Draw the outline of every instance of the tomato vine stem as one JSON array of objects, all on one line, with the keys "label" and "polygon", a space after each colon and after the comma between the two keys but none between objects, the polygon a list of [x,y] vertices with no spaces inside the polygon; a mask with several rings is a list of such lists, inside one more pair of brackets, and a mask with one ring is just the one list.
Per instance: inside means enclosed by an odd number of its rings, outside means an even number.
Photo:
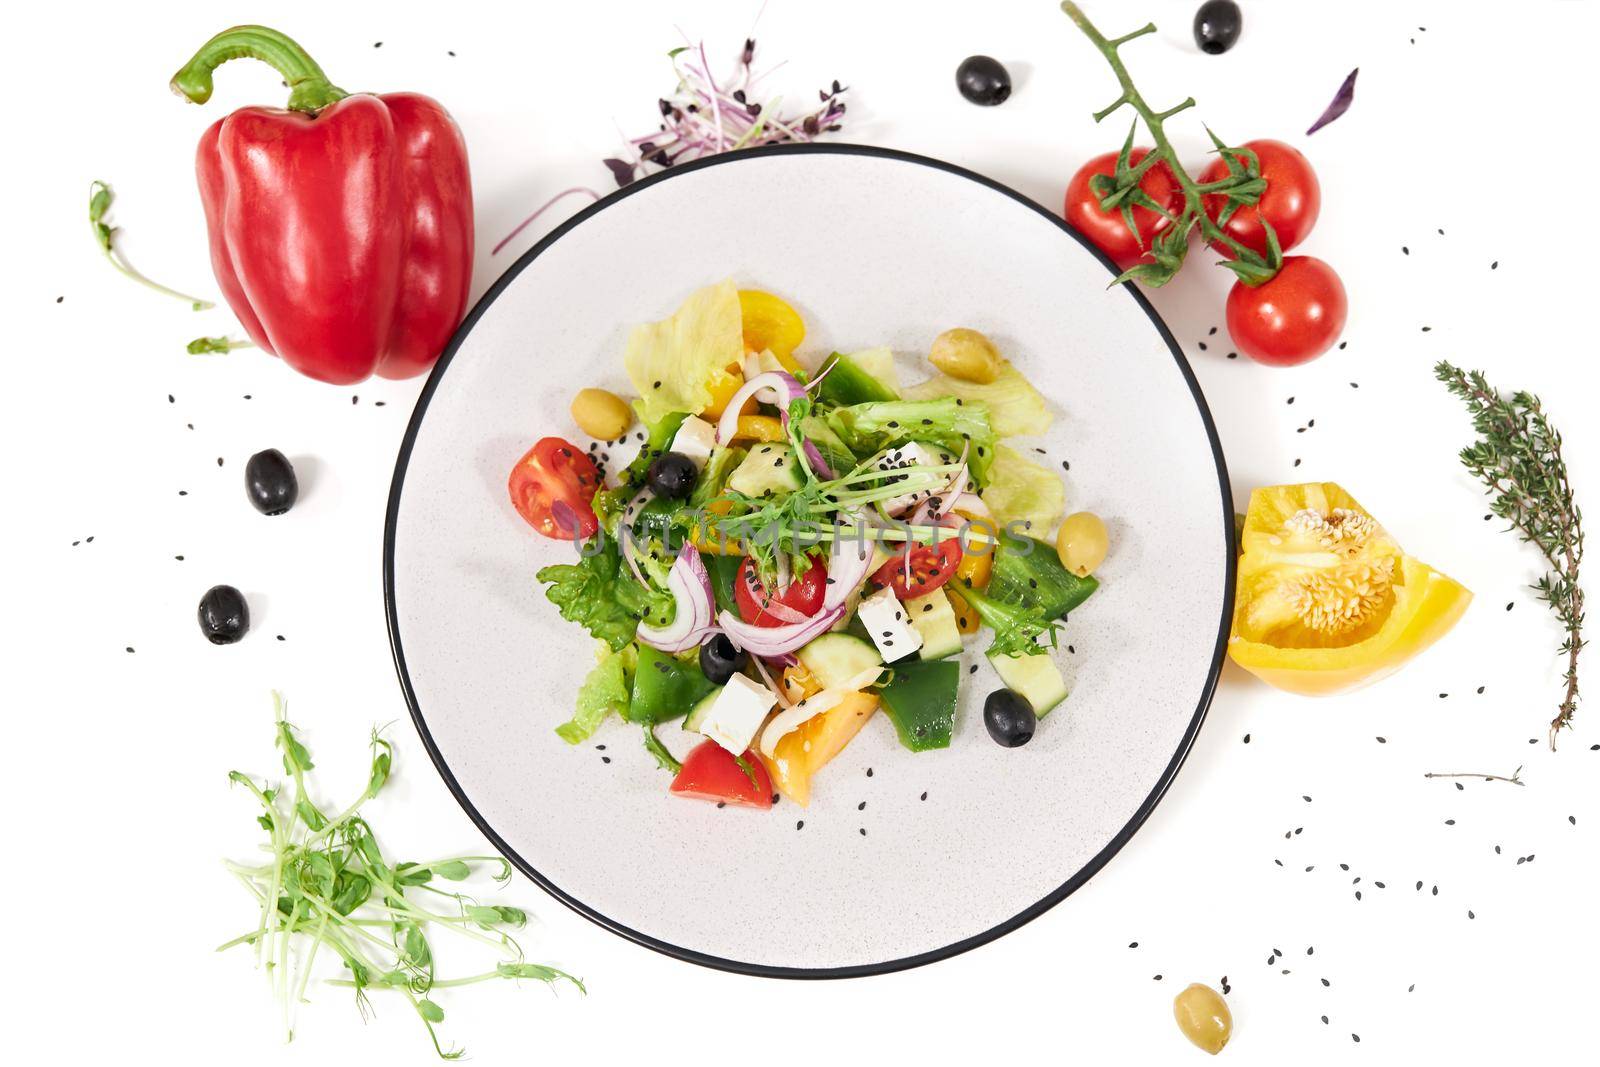
[{"label": "tomato vine stem", "polygon": [[[1156,262],[1137,264],[1117,278],[1117,282],[1137,278],[1155,287],[1164,284],[1180,268],[1190,232],[1198,226],[1204,241],[1230,249],[1236,258],[1220,263],[1233,270],[1245,284],[1258,285],[1272,277],[1281,265],[1281,251],[1266,219],[1261,220],[1268,235],[1269,255],[1264,257],[1232,237],[1205,212],[1204,196],[1227,193],[1238,204],[1256,203],[1264,186],[1253,152],[1227,147],[1212,134],[1212,140],[1229,164],[1229,177],[1201,184],[1187,174],[1163,127],[1166,120],[1197,105],[1193,96],[1160,112],[1151,107],[1135,85],[1119,53],[1120,46],[1157,31],[1154,22],[1114,38],[1105,37],[1073,0],[1062,0],[1061,9],[1104,57],[1122,88],[1118,98],[1093,116],[1097,124],[1124,106],[1131,107],[1149,131],[1156,147],[1136,165],[1128,167],[1124,150],[1112,190],[1101,197],[1103,210],[1139,203],[1172,219],[1171,237],[1164,245],[1159,235],[1152,251]],[[1176,218],[1148,198],[1132,192],[1150,167],[1165,162],[1182,192],[1185,210]],[[1128,209],[1123,217],[1139,237]]]}]

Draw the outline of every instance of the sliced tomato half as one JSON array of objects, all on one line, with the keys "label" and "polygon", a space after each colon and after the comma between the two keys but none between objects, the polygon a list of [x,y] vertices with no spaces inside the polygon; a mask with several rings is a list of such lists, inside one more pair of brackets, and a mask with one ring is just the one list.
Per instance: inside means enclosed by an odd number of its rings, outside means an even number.
[{"label": "sliced tomato half", "polygon": [[597,531],[599,525],[591,503],[602,482],[596,466],[587,454],[566,440],[556,437],[547,437],[538,441],[515,465],[508,479],[508,491],[515,510],[538,532],[553,539],[574,540],[589,537]]},{"label": "sliced tomato half", "polygon": [[883,565],[869,578],[869,583],[878,588],[890,587],[898,599],[904,600],[925,595],[945,585],[955,573],[964,556],[958,538],[953,532],[949,537],[941,540],[937,546],[917,544],[910,549],[910,564],[908,568],[904,551]]}]

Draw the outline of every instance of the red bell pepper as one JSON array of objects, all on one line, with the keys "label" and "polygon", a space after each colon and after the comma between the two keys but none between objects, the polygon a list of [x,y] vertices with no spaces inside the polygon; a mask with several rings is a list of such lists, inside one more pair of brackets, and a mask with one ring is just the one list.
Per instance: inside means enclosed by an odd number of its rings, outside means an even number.
[{"label": "red bell pepper", "polygon": [[291,39],[263,26],[242,26],[226,30],[206,43],[172,80],[173,89],[196,104],[211,98],[214,68],[233,58],[261,59],[279,70],[290,89],[288,108],[244,107],[213,124],[200,139],[196,163],[215,276],[230,306],[255,343],[309,377],[336,384],[357,383],[375,372],[385,378],[406,378],[427,371],[442,351],[466,310],[473,257],[473,209],[465,144],[457,125],[436,101],[415,93],[349,94],[331,84],[321,68]]}]

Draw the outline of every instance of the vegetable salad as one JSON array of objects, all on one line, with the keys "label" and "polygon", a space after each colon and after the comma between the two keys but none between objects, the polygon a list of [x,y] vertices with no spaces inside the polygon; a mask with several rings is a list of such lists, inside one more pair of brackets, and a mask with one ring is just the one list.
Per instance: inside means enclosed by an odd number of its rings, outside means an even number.
[{"label": "vegetable salad", "polygon": [[[1001,684],[985,701],[984,725],[1004,747],[1024,745],[1068,691],[1050,655],[1061,623],[1098,588],[1092,573],[1107,553],[1104,523],[1088,512],[1070,516],[1050,543],[1067,501],[1060,477],[1004,442],[1048,430],[1052,417],[1039,391],[977,330],[948,330],[931,347],[932,378],[902,387],[888,348],[812,358],[800,351],[806,332],[801,316],[781,298],[724,282],[693,293],[670,318],[633,329],[623,359],[634,398],[587,387],[572,400],[573,422],[596,441],[587,450],[559,436],[540,439],[512,469],[508,488],[515,508],[541,535],[575,542],[575,559],[536,574],[559,613],[598,639],[597,661],[576,695],[576,712],[556,733],[571,745],[588,740],[612,714],[642,730],[645,746],[673,777],[672,794],[765,808],[778,792],[804,805],[815,777],[881,709],[907,750],[918,752],[950,745],[962,673],[956,657],[986,630],[986,656]],[[680,763],[657,730],[674,721],[701,739]],[[636,456],[608,479],[602,462],[629,436],[641,443]]]}]

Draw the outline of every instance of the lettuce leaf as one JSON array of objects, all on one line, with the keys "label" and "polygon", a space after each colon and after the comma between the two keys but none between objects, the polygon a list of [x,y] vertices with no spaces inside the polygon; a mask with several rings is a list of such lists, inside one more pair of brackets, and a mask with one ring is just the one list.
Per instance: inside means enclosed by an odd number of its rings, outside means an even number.
[{"label": "lettuce leaf", "polygon": [[863,455],[871,455],[886,448],[913,440],[936,444],[957,455],[968,444],[967,461],[972,477],[980,486],[988,484],[989,469],[995,457],[996,439],[985,405],[955,397],[928,400],[873,402],[837,408],[827,414],[827,424],[851,451]]},{"label": "lettuce leaf", "polygon": [[[616,540],[602,537],[595,554],[580,557],[577,563],[546,566],[536,573],[536,580],[550,585],[545,594],[567,620],[582,624],[594,636],[618,652],[633,640],[641,617],[670,618],[674,605],[670,596],[644,587],[624,571]],[[585,544],[591,549],[597,546],[592,541]]]},{"label": "lettuce leaf", "polygon": [[603,644],[598,664],[591,670],[578,692],[576,711],[572,719],[556,728],[556,733],[569,744],[576,745],[591,737],[607,714],[614,713],[626,718],[631,698],[628,675],[631,661],[635,660],[636,647],[630,644],[618,652]]},{"label": "lettuce leaf", "polygon": [[737,291],[730,279],[692,293],[672,316],[662,321],[636,326],[629,336],[623,360],[628,376],[640,396],[639,408],[645,423],[653,424],[672,412],[701,412],[712,400],[713,390],[731,378],[728,366],[739,364],[744,354],[741,307]]},{"label": "lettuce leaf", "polygon": [[1025,529],[1035,533],[1046,533],[1064,512],[1066,496],[1062,480],[1054,470],[1041,466],[1003,444],[996,446],[994,459],[989,472],[989,482],[980,495],[1000,524],[1026,523]]},{"label": "lettuce leaf", "polygon": [[1003,601],[964,584],[957,592],[978,614],[982,623],[994,631],[994,639],[987,651],[987,655],[1045,654],[1045,646],[1038,643],[1041,637],[1046,638],[1050,647],[1055,647],[1057,624],[1039,609]]},{"label": "lettuce leaf", "polygon": [[960,397],[969,402],[981,402],[987,406],[994,433],[1001,438],[1019,435],[1036,435],[1046,433],[1053,420],[1043,397],[1011,363],[1004,362],[1000,373],[993,383],[984,384],[961,380],[942,374],[902,390],[902,395],[909,399],[930,399],[944,397]]}]

